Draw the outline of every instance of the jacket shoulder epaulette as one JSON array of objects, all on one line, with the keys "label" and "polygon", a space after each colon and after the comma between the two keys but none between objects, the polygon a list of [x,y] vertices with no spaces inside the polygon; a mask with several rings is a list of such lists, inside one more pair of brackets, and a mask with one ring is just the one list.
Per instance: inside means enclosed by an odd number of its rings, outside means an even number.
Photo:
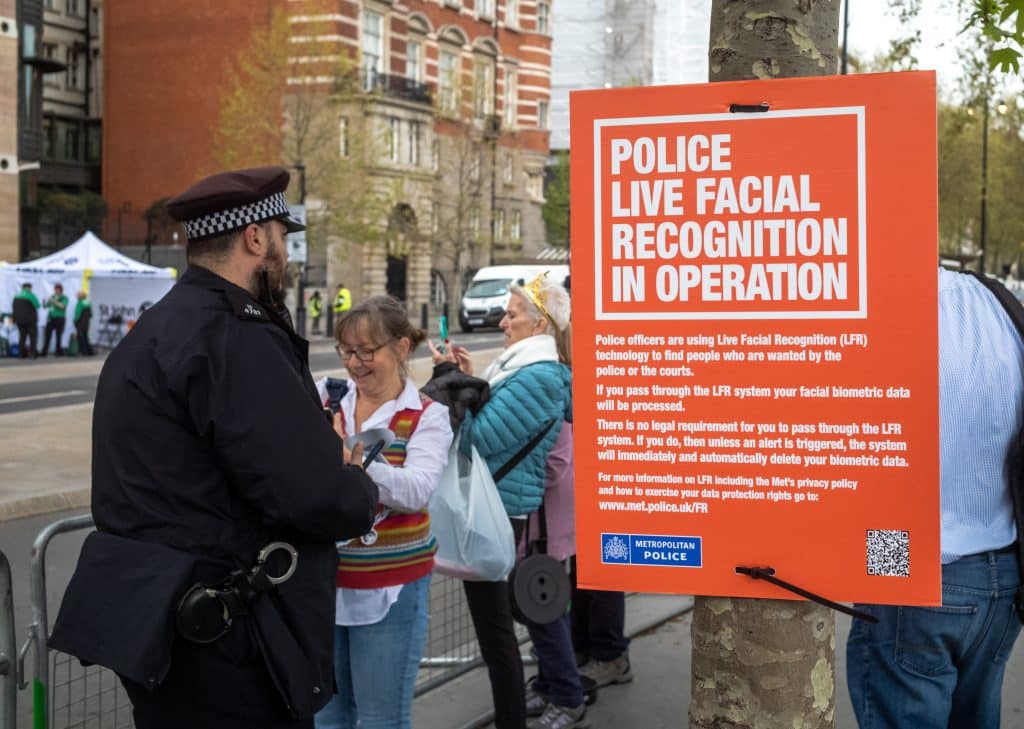
[{"label": "jacket shoulder epaulette", "polygon": [[260,321],[266,323],[270,323],[271,319],[264,307],[242,291],[228,288],[225,293],[234,313],[239,319],[253,321]]}]

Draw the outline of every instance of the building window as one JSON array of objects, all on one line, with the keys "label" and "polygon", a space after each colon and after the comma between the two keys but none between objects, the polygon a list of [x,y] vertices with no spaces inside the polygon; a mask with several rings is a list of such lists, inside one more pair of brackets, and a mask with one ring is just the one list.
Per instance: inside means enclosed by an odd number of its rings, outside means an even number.
[{"label": "building window", "polygon": [[78,126],[72,123],[65,123],[64,152],[63,161],[79,161],[80,143],[80,136]]},{"label": "building window", "polygon": [[[34,82],[38,74],[31,72],[23,74],[24,106],[22,110],[22,119],[25,129],[39,130],[41,124],[40,115],[41,107],[36,101],[37,92]],[[37,27],[26,23],[21,29],[22,53],[24,57],[35,57],[38,51],[37,40]]]},{"label": "building window", "polygon": [[441,148],[441,142],[437,139],[433,140],[431,152],[431,167],[434,172],[438,172],[440,168]]},{"label": "building window", "polygon": [[363,87],[366,91],[374,89],[378,78],[384,71],[384,50],[383,15],[373,12],[364,9],[362,21],[361,60],[361,69],[363,76]]},{"label": "building window", "polygon": [[78,17],[84,17],[84,0],[67,0],[66,7],[66,11],[69,16]]},{"label": "building window", "polygon": [[46,0],[44,6],[45,10],[57,12],[59,9],[58,4],[58,0]]},{"label": "building window", "polygon": [[546,2],[537,2],[537,33],[550,34],[550,5]]},{"label": "building window", "polygon": [[494,5],[493,0],[476,0],[477,18],[493,19]]},{"label": "building window", "polygon": [[454,114],[457,110],[458,96],[457,89],[458,57],[454,53],[442,50],[440,54],[439,73],[439,96],[441,112]]},{"label": "building window", "polygon": [[543,202],[543,176],[538,173],[532,173],[528,175],[527,182],[527,191],[531,199],[535,201]]},{"label": "building window", "polygon": [[518,9],[518,0],[507,0],[505,7],[505,26],[509,28],[517,28],[519,24]]},{"label": "building window", "polygon": [[441,222],[441,206],[439,202],[432,202],[432,211],[431,230],[434,235],[436,235],[440,232]]},{"label": "building window", "polygon": [[54,159],[56,135],[57,131],[55,121],[52,116],[47,116],[43,118],[42,128],[43,146],[43,159],[50,160]]},{"label": "building window", "polygon": [[407,43],[406,60],[406,77],[418,83],[423,83],[423,45],[419,42],[411,41]]},{"label": "building window", "polygon": [[79,90],[81,87],[81,77],[79,59],[79,53],[72,48],[68,48],[66,56],[67,66],[66,72],[65,87],[70,90]]},{"label": "building window", "polygon": [[493,224],[494,228],[493,232],[495,241],[501,241],[505,239],[505,212],[503,209],[499,209],[494,212]]},{"label": "building window", "polygon": [[481,151],[479,145],[474,145],[470,157],[470,163],[469,176],[471,182],[478,182],[480,179],[481,167]]},{"label": "building window", "polygon": [[537,126],[541,129],[548,129],[548,121],[549,101],[537,101]]},{"label": "building window", "polygon": [[85,160],[87,164],[101,164],[102,150],[101,145],[102,141],[101,126],[95,122],[86,126]]},{"label": "building window", "polygon": [[510,215],[509,232],[509,239],[516,242],[521,241],[521,211],[517,210],[513,210]]},{"label": "building window", "polygon": [[507,154],[503,161],[503,169],[502,173],[503,181],[506,185],[511,185],[513,182],[514,171],[513,158],[511,154]]},{"label": "building window", "polygon": [[517,73],[513,70],[507,70],[506,75],[504,89],[503,109],[504,113],[504,126],[507,128],[515,128],[517,119]]},{"label": "building window", "polygon": [[479,240],[480,234],[480,219],[479,208],[473,207],[469,212],[469,233],[472,240]]},{"label": "building window", "polygon": [[474,90],[473,103],[475,117],[481,117],[493,113],[493,66],[488,60],[477,60],[474,64]]},{"label": "building window", "polygon": [[409,165],[418,166],[420,163],[420,147],[422,134],[423,122],[409,121],[407,124],[407,146],[406,151],[407,157],[406,161]]},{"label": "building window", "polygon": [[386,138],[385,150],[387,159],[392,162],[400,162],[400,149],[401,119],[394,117],[389,117]]},{"label": "building window", "polygon": [[338,124],[339,140],[339,155],[342,157],[349,157],[349,122],[348,117],[343,116],[339,118]]}]

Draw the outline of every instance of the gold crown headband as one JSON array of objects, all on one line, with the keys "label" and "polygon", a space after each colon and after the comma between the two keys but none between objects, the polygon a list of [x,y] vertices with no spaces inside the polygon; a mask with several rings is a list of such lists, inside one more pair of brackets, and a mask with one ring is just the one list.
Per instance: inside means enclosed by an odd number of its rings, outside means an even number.
[{"label": "gold crown headband", "polygon": [[549,273],[549,270],[537,276],[524,286],[523,289],[533,304],[537,307],[544,317],[550,321],[557,329],[557,325],[545,306],[541,296],[541,289]]}]

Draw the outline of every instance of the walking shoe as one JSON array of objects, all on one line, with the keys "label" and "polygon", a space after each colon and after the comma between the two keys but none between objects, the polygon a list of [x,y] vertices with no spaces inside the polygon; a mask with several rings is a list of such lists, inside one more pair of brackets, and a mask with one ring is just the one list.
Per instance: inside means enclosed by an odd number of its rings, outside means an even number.
[{"label": "walking shoe", "polygon": [[593,704],[597,701],[597,686],[596,682],[586,676],[580,674],[579,676],[584,697],[584,702],[587,707]]},{"label": "walking shoe", "polygon": [[633,680],[628,653],[626,651],[612,661],[601,661],[592,659],[579,669],[580,675],[594,681],[596,689],[612,684],[620,684],[629,682]]},{"label": "walking shoe", "polygon": [[526,715],[529,717],[537,717],[541,716],[548,705],[548,701],[546,697],[535,689],[535,685],[537,676],[533,676],[526,682],[525,691],[525,697]]},{"label": "walking shoe", "polygon": [[542,715],[537,718],[527,722],[527,729],[586,729],[591,725],[586,718],[586,708],[585,704],[575,708],[565,707],[549,703]]}]

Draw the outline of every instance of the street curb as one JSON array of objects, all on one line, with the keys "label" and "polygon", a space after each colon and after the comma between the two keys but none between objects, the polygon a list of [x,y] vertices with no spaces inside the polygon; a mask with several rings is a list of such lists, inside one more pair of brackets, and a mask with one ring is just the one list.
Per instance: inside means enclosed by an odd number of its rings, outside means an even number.
[{"label": "street curb", "polygon": [[0,522],[74,509],[90,508],[91,487],[80,487],[74,489],[28,497],[5,503],[0,502]]}]

